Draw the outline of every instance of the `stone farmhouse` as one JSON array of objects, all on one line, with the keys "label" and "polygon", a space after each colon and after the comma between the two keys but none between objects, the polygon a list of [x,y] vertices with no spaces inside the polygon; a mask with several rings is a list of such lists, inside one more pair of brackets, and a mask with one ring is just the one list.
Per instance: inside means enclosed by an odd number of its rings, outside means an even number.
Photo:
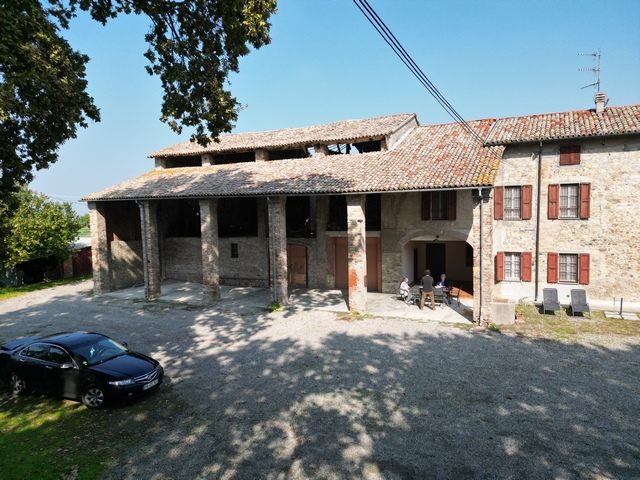
[{"label": "stone farmhouse", "polygon": [[606,96],[598,93],[595,109],[458,123],[420,126],[414,113],[265,132],[224,135],[205,147],[188,141],[153,153],[155,170],[86,197],[90,211],[95,292],[103,293],[144,283],[149,298],[159,297],[163,279],[202,283],[204,303],[212,303],[220,299],[220,284],[270,288],[273,300],[286,305],[290,288],[345,289],[350,311],[367,311],[367,292],[396,292],[403,276],[417,283],[426,267],[437,277],[445,271],[449,280],[467,285],[474,295],[474,321],[490,324],[494,301],[541,301],[543,287],[557,287],[561,303],[567,304],[570,288],[584,288],[590,301],[610,301],[622,297],[631,302],[640,300],[640,206],[640,105],[606,107]]}]

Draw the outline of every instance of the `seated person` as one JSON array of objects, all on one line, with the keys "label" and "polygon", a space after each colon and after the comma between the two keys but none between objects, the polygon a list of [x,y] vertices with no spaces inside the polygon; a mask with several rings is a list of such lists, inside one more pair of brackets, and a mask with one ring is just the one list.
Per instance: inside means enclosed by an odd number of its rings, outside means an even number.
[{"label": "seated person", "polygon": [[442,287],[447,287],[446,276],[447,275],[443,273],[440,277],[440,281],[438,282],[437,286]]},{"label": "seated person", "polygon": [[411,290],[408,283],[408,278],[404,277],[401,282],[400,287],[400,293],[407,304],[411,304],[412,302],[412,297]]}]

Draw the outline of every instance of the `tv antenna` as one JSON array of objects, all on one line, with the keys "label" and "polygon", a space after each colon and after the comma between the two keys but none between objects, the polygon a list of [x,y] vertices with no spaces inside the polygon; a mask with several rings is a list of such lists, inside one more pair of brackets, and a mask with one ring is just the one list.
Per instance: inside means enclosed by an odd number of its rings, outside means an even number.
[{"label": "tv antenna", "polygon": [[595,68],[587,69],[579,69],[579,71],[591,71],[597,74],[597,81],[587,86],[581,87],[582,90],[589,87],[596,86],[599,93],[600,89],[600,70],[601,72],[600,64],[601,54],[597,49],[595,53],[581,53],[577,55],[584,56],[591,56],[595,57],[597,61],[597,65]]}]

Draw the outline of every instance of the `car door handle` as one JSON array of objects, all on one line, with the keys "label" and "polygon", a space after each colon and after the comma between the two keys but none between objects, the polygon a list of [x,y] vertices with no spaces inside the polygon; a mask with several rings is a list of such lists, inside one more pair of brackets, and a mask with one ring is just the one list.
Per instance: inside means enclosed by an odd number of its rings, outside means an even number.
[{"label": "car door handle", "polygon": [[53,368],[54,367],[48,365],[44,367],[48,370],[52,370]]}]

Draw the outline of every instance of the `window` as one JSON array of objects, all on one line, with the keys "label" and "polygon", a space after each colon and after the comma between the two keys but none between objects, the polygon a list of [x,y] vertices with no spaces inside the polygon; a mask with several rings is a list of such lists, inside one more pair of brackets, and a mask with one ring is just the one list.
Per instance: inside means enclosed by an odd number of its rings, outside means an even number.
[{"label": "window", "polygon": [[573,283],[577,283],[578,279],[578,254],[559,254],[559,281],[562,282]]},{"label": "window", "polygon": [[586,253],[581,254],[561,253],[549,252],[547,256],[547,283],[569,283],[589,284],[590,276],[590,255]]},{"label": "window", "polygon": [[231,258],[239,258],[239,254],[238,245],[237,243],[232,243],[230,244],[231,252]]},{"label": "window", "polygon": [[525,185],[523,186],[517,186],[495,187],[494,194],[494,218],[497,220],[505,219],[506,220],[518,220],[522,219],[526,220],[531,219],[532,213],[532,185]]},{"label": "window", "polygon": [[505,192],[504,205],[504,219],[521,219],[521,187],[505,187],[504,194]]},{"label": "window", "polygon": [[578,218],[578,214],[579,192],[577,184],[572,184],[568,185],[560,185],[560,203],[559,218]]},{"label": "window", "polygon": [[451,191],[423,192],[422,197],[422,220],[456,220],[456,208],[457,192],[453,190]]},{"label": "window", "polygon": [[550,184],[548,192],[548,219],[588,219],[590,215],[590,184],[586,183],[582,184]]},{"label": "window", "polygon": [[518,281],[520,280],[521,264],[521,258],[519,253],[512,253],[506,252],[504,260],[504,280]]},{"label": "window", "polygon": [[559,163],[561,166],[572,165],[580,165],[580,145],[576,146],[568,146],[560,147],[560,159]]},{"label": "window", "polygon": [[46,360],[47,358],[48,346],[45,344],[35,344],[28,347],[20,353],[24,356],[41,360]]},{"label": "window", "polygon": [[47,359],[51,362],[61,365],[67,363],[72,362],[69,356],[64,350],[59,347],[51,345],[49,349],[49,354]]},{"label": "window", "polygon": [[498,252],[496,259],[496,281],[518,281],[531,282],[532,260],[532,256],[531,252]]}]

